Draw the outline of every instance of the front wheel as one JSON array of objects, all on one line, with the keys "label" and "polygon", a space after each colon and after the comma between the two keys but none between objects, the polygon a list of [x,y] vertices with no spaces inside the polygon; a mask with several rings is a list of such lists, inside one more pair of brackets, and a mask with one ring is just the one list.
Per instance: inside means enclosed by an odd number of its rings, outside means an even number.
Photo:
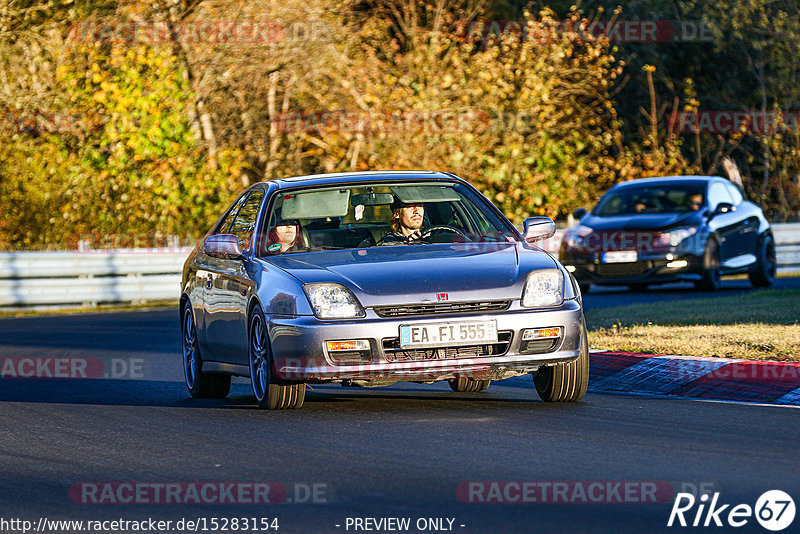
[{"label": "front wheel", "polygon": [[589,359],[588,334],[584,320],[581,320],[581,344],[579,357],[573,362],[540,368],[533,378],[537,392],[542,400],[546,402],[575,402],[581,400],[585,395],[588,387],[589,369]]},{"label": "front wheel", "polygon": [[452,390],[456,392],[480,392],[485,391],[489,386],[492,380],[480,380],[460,377],[458,378],[448,380],[449,385]]},{"label": "front wheel", "polygon": [[700,290],[707,291],[717,291],[721,284],[719,245],[715,239],[709,239],[704,250],[703,263],[703,270],[701,280],[695,282],[695,287]]},{"label": "front wheel", "polygon": [[182,350],[185,381],[191,396],[195,398],[224,398],[230,392],[231,375],[204,373],[202,369],[202,360],[200,355],[196,325],[191,304],[186,302],[182,316]]},{"label": "front wheel", "polygon": [[273,360],[267,334],[266,323],[262,309],[258,305],[253,311],[250,319],[249,336],[249,356],[251,384],[259,408],[273,410],[299,408],[303,405],[305,396],[305,383],[284,383],[275,376],[273,366]]},{"label": "front wheel", "polygon": [[757,288],[761,288],[770,287],[774,282],[777,269],[777,263],[774,238],[768,234],[763,236],[759,241],[759,246],[757,252],[757,263],[755,269],[747,275],[752,285]]}]

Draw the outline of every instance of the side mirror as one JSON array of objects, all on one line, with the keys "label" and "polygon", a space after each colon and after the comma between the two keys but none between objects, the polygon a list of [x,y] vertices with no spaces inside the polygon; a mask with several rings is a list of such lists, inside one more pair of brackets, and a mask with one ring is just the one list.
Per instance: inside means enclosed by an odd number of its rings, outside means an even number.
[{"label": "side mirror", "polygon": [[238,238],[232,234],[220,234],[214,235],[207,238],[204,243],[204,252],[208,255],[216,258],[225,259],[239,259],[244,256],[239,246]]},{"label": "side mirror", "polygon": [[717,206],[713,212],[709,216],[709,220],[717,215],[736,211],[736,208],[733,204],[725,202],[720,202]]},{"label": "side mirror", "polygon": [[556,230],[555,224],[552,219],[545,217],[531,217],[525,219],[523,222],[523,238],[527,243],[532,243],[550,238],[555,234]]},{"label": "side mirror", "polygon": [[576,209],[572,212],[574,219],[578,220],[582,219],[586,214],[588,212],[586,208],[581,207]]}]

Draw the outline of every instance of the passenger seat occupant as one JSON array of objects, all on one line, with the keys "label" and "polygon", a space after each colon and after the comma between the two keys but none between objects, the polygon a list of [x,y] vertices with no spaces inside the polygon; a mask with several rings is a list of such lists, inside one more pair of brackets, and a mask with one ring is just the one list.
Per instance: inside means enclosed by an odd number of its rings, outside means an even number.
[{"label": "passenger seat occupant", "polygon": [[268,233],[266,250],[268,254],[277,254],[291,251],[302,250],[302,233],[299,221],[295,220],[280,220],[274,228]]},{"label": "passenger seat occupant", "polygon": [[691,196],[690,199],[690,206],[691,210],[696,211],[700,210],[703,206],[703,195],[699,193]]},{"label": "passenger seat occupant", "polygon": [[393,212],[390,224],[391,231],[382,239],[381,244],[385,245],[408,244],[419,242],[421,237],[425,211],[424,206],[420,203],[406,204],[396,198],[390,206]]}]

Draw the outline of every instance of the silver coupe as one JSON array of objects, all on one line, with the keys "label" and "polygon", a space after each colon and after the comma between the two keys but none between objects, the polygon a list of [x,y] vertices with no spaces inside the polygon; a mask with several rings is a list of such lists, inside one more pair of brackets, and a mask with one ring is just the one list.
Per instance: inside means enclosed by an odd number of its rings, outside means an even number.
[{"label": "silver coupe", "polygon": [[228,208],[189,256],[183,268],[180,308],[185,381],[192,397],[224,397],[230,392],[231,376],[249,377],[258,407],[270,409],[298,408],[304,403],[306,384],[337,382],[347,386],[382,386],[402,381],[425,383],[447,380],[455,392],[481,392],[495,380],[531,373],[533,386],[544,401],[578,402],[586,393],[589,370],[589,353],[580,290],[573,276],[553,257],[533,244],[554,234],[554,221],[544,217],[527,218],[521,234],[490,201],[464,180],[448,173],[419,171],[386,171],[319,175],[274,180],[253,185]]}]

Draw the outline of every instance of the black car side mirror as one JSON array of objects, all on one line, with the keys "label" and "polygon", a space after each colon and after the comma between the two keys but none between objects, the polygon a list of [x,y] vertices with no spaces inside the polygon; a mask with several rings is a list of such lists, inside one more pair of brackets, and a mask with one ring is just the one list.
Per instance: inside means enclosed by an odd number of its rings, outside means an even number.
[{"label": "black car side mirror", "polygon": [[225,259],[243,259],[243,254],[240,248],[238,238],[232,234],[216,234],[208,237],[204,243],[204,252],[208,255],[216,258]]},{"label": "black car side mirror", "polygon": [[575,219],[579,220],[585,216],[587,212],[586,208],[581,207],[576,209],[575,209],[572,214]]},{"label": "black car side mirror", "polygon": [[725,202],[720,202],[717,206],[714,211],[710,213],[709,218],[710,219],[720,214],[722,214],[736,211],[736,207],[733,204]]}]

